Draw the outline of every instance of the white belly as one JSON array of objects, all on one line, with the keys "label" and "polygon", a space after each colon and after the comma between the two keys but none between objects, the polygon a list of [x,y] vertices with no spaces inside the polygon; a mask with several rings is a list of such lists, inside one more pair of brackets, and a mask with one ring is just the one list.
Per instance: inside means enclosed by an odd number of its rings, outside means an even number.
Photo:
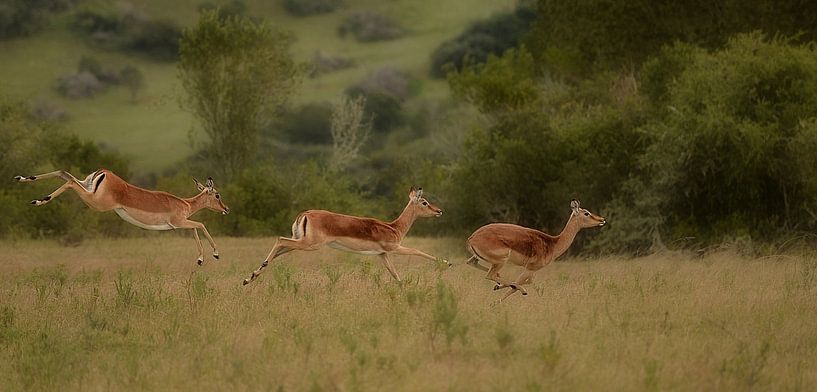
[{"label": "white belly", "polygon": [[360,254],[365,255],[378,255],[384,253],[383,251],[367,250],[356,250],[345,246],[337,241],[333,241],[326,244],[331,248],[347,252]]},{"label": "white belly", "polygon": [[165,223],[166,224],[153,225],[145,224],[137,220],[131,216],[122,208],[113,209],[123,220],[136,226],[144,229],[151,230],[171,230],[175,228],[169,224]]}]

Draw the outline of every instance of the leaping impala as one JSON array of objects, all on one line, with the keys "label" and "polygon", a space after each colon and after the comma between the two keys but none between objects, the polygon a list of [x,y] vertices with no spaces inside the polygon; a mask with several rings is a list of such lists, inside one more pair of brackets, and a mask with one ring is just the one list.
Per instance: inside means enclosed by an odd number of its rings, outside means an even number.
[{"label": "leaping impala", "polygon": [[199,194],[193,197],[184,199],[165,192],[147,190],[128,183],[109,170],[100,169],[86,177],[84,181],[80,181],[68,172],[61,170],[35,176],[15,176],[17,182],[28,182],[57,177],[65,181],[63,185],[44,198],[32,200],[31,204],[41,206],[46,204],[68,189],[74,190],[85,204],[98,211],[115,211],[124,221],[148,230],[167,230],[181,228],[192,229],[197,243],[199,254],[197,261],[198,265],[203,264],[203,247],[196,229],[201,229],[213,249],[213,258],[218,259],[219,255],[212,237],[202,223],[188,219],[191,215],[204,208],[227,214],[230,210],[223,202],[214,185],[212,178],[208,178],[206,184],[202,184],[194,178]]},{"label": "leaping impala", "polygon": [[[486,225],[476,230],[468,239],[467,246],[472,255],[467,262],[471,266],[489,272],[486,278],[495,282],[494,290],[511,287],[511,291],[498,301],[501,302],[519,290],[524,295],[528,295],[523,285],[530,283],[536,272],[560,256],[568,249],[581,229],[606,225],[606,219],[580,207],[579,201],[574,199],[570,204],[572,212],[565,227],[559,235],[552,236],[540,231],[512,224],[497,223]],[[515,281],[508,283],[502,283],[499,272],[508,261],[525,268]],[[480,259],[492,265],[489,269],[479,264]]]},{"label": "leaping impala", "polygon": [[[439,259],[415,249],[402,246],[401,243],[417,217],[437,217],[442,215],[442,210],[433,205],[424,198],[422,188],[416,189],[412,187],[409,194],[409,202],[400,215],[392,222],[385,222],[371,218],[351,216],[322,210],[309,210],[299,214],[292,226],[292,238],[280,237],[259,268],[243,281],[244,286],[257,278],[268,264],[277,257],[294,250],[312,251],[317,250],[326,245],[332,248],[365,255],[379,255],[383,263],[395,280],[401,280],[389,257],[389,254],[414,255],[435,261]],[[441,260],[449,265],[448,261]]]}]

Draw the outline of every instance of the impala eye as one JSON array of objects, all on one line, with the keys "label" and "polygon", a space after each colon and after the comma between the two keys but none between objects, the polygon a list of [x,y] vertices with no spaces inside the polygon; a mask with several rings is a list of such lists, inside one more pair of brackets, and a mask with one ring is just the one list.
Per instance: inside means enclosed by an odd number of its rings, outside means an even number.
[{"label": "impala eye", "polygon": [[422,204],[425,206],[429,205],[428,204],[425,200]]},{"label": "impala eye", "polygon": [[220,199],[220,195],[218,194],[216,194],[215,197],[216,199]]},{"label": "impala eye", "polygon": [[590,213],[589,212],[585,212],[584,216],[585,215],[586,216],[590,216]]}]

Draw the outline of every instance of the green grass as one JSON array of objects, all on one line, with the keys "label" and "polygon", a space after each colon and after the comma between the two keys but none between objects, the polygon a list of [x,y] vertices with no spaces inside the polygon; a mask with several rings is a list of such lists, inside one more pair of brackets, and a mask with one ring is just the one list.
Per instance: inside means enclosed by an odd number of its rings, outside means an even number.
[{"label": "green grass", "polygon": [[[31,37],[0,41],[0,92],[17,98],[55,102],[66,109],[71,117],[66,126],[68,130],[106,145],[129,156],[137,173],[157,172],[168,167],[191,153],[188,134],[195,125],[193,117],[178,107],[178,97],[183,93],[178,82],[175,64],[154,62],[143,57],[120,52],[100,50],[87,45],[68,29],[70,15],[63,15],[55,19],[52,27]],[[386,65],[408,72],[421,82],[421,95],[414,99],[437,101],[449,96],[446,82],[428,79],[430,53],[442,42],[458,34],[468,23],[514,6],[515,2],[486,0],[399,0],[393,1],[351,0],[341,9],[333,13],[303,18],[292,17],[283,11],[278,1],[246,0],[250,15],[267,17],[274,25],[291,32],[295,38],[293,54],[299,61],[308,61],[316,50],[351,57],[358,66],[314,79],[305,79],[291,101],[298,103],[317,101],[336,101],[345,89],[370,73]],[[146,74],[146,88],[137,102],[132,102],[125,88],[115,87],[93,99],[66,100],[53,91],[53,83],[60,76],[75,72],[78,61],[84,55],[96,57],[105,65],[116,68],[132,63]],[[359,43],[350,38],[340,39],[335,30],[345,15],[360,10],[377,10],[391,16],[409,30],[409,35],[394,41],[371,43]],[[155,18],[172,19],[188,27],[195,22],[199,0],[173,1],[142,0],[131,3]]]},{"label": "green grass", "polygon": [[671,253],[630,260],[614,258],[560,261],[540,271],[527,297],[517,296],[495,307],[490,304],[503,294],[493,291],[483,272],[462,265],[462,239],[407,239],[408,245],[450,258],[460,264],[444,271],[421,259],[394,258],[404,283],[394,283],[376,259],[332,251],[286,254],[249,287],[239,284],[267,253],[273,240],[217,238],[223,261],[195,266],[196,251],[191,236],[153,233],[142,239],[94,240],[72,249],[44,241],[1,242],[0,263],[0,383],[8,390],[65,390],[230,390],[234,389],[317,390],[799,390],[817,384],[817,303],[817,263],[811,254],[755,259],[721,253],[696,258]]}]

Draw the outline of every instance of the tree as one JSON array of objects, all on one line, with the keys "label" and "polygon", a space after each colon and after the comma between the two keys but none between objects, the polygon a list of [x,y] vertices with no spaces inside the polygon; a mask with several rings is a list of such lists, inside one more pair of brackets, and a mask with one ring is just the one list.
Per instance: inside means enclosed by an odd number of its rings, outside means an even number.
[{"label": "tree", "polygon": [[202,13],[197,24],[183,32],[180,42],[180,59],[178,67],[180,78],[187,95],[181,104],[196,116],[207,139],[204,150],[213,160],[222,175],[229,177],[244,168],[255,158],[259,131],[263,122],[269,118],[275,108],[284,103],[294,88],[300,69],[294,62],[289,53],[291,42],[288,36],[265,23],[257,23],[241,16],[231,16],[224,18],[216,11],[207,11]]},{"label": "tree", "polygon": [[365,122],[364,117],[365,99],[362,95],[355,98],[351,98],[344,96],[332,113],[331,133],[333,141],[333,151],[330,163],[330,170],[335,171],[343,169],[357,157],[360,149],[367,140],[371,127],[371,122]]}]

